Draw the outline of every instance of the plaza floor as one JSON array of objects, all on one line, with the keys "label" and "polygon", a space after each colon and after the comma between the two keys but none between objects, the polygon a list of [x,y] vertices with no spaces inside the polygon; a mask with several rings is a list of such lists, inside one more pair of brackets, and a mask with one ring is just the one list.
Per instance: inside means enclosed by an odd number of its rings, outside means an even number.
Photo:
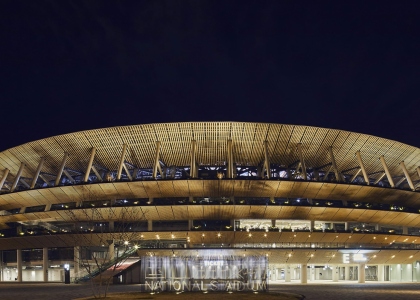
[{"label": "plaza floor", "polygon": [[[315,300],[331,300],[335,299],[344,300],[412,300],[416,300],[420,299],[420,283],[371,283],[359,284],[352,282],[325,282],[309,283],[305,285],[294,283],[270,283],[269,290],[275,292],[290,293],[302,295],[302,299]],[[68,300],[90,296],[92,291],[88,284],[73,284],[67,285],[60,283],[0,283],[0,299],[5,300],[18,300],[22,299],[39,300],[48,300],[53,299]],[[114,285],[110,287],[110,292],[125,292],[140,291],[140,285]],[[194,294],[194,299],[199,300],[200,293]],[[265,295],[261,292],[261,299]]]}]

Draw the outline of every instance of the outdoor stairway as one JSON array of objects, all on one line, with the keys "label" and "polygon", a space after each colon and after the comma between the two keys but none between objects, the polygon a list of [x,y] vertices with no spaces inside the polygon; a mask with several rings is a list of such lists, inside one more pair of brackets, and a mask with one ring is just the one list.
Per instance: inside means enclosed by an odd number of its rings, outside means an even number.
[{"label": "outdoor stairway", "polygon": [[[135,261],[128,261],[128,258],[138,250],[134,247],[127,251],[121,256],[115,258],[107,263],[87,274],[81,277],[74,279],[74,283],[86,282],[92,279],[96,278],[101,274],[100,278],[103,280],[110,276],[114,276],[127,268],[140,259],[136,259]],[[119,263],[124,260],[118,267],[114,269],[114,265]]]}]

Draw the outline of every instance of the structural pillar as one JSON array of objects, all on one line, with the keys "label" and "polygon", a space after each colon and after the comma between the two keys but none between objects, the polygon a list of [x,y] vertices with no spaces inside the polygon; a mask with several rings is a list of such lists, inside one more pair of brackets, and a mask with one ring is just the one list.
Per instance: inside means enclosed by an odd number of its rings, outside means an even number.
[{"label": "structural pillar", "polygon": [[[0,282],[4,281],[3,278],[3,262],[1,258],[0,260]],[[3,255],[3,251],[0,251],[0,258],[4,257],[3,256],[2,253]]]},{"label": "structural pillar", "polygon": [[22,251],[21,249],[17,249],[17,282],[22,282]]},{"label": "structural pillar", "polygon": [[153,221],[152,220],[148,220],[148,231],[153,231]]},{"label": "structural pillar", "polygon": [[114,221],[110,221],[109,220],[108,225],[109,232],[113,233],[114,231],[114,223],[115,225]]},{"label": "structural pillar", "polygon": [[380,282],[384,281],[385,277],[384,279],[385,272],[384,274],[384,265],[378,265],[377,268],[377,273],[378,281]]},{"label": "structural pillar", "polygon": [[43,248],[43,280],[44,282],[48,282],[48,248]]},{"label": "structural pillar", "polygon": [[365,270],[366,264],[359,264],[358,267],[358,282],[361,283],[365,283]]},{"label": "structural pillar", "polygon": [[338,282],[339,280],[339,267],[335,265],[330,266],[332,267],[332,281],[334,282]]},{"label": "structural pillar", "polygon": [[285,282],[291,282],[291,272],[290,265],[286,265],[285,270]]},{"label": "structural pillar", "polygon": [[301,284],[306,284],[307,282],[307,264],[301,264],[300,275]]},{"label": "structural pillar", "polygon": [[310,223],[310,231],[312,232],[314,229],[314,225],[315,221],[311,220]]},{"label": "structural pillar", "polygon": [[315,268],[312,266],[310,269],[310,279],[311,281],[315,281]]},{"label": "structural pillar", "polygon": [[113,260],[115,258],[115,254],[114,241],[111,241],[113,242],[109,244],[109,251],[108,249],[109,255],[109,260]]},{"label": "structural pillar", "polygon": [[344,269],[345,273],[344,271],[345,274],[344,275],[344,280],[350,280],[350,268],[349,266],[345,266]]},{"label": "structural pillar", "polygon": [[345,229],[346,232],[347,230],[348,232],[349,228],[348,224],[349,226],[348,222],[346,222],[344,223]]},{"label": "structural pillar", "polygon": [[403,235],[408,235],[408,227],[407,226],[403,226]]},{"label": "structural pillar", "polygon": [[74,249],[74,276],[72,277],[77,277],[78,272],[79,274],[80,268],[79,270],[80,260],[80,248],[79,246],[75,246]]}]

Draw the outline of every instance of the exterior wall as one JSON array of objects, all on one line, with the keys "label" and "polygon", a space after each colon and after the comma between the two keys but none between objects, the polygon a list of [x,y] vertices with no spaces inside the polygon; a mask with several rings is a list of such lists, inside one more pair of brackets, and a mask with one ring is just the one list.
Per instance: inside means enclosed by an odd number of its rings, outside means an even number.
[{"label": "exterior wall", "polygon": [[390,281],[393,282],[408,282],[413,281],[413,268],[412,264],[392,264],[394,265],[390,265]]},{"label": "exterior wall", "polygon": [[[35,269],[26,270],[22,270],[22,281],[25,282],[38,282],[36,281],[43,282],[43,275],[42,268],[34,270]],[[48,282],[64,282],[63,271],[60,269],[51,269],[51,267],[48,271]],[[3,268],[2,273],[2,281],[7,282],[13,282],[17,276],[17,268]]]}]

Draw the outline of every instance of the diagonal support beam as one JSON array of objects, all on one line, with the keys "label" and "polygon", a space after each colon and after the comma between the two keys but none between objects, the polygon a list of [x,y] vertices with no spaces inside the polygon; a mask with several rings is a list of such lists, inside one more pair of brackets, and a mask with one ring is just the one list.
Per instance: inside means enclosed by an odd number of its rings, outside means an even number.
[{"label": "diagonal support beam", "polygon": [[192,140],[191,143],[191,156],[190,173],[190,178],[197,178],[198,176],[197,172],[198,170],[196,160],[197,145],[195,140]]},{"label": "diagonal support beam", "polygon": [[233,158],[232,141],[230,138],[227,142],[227,178],[232,178],[234,177],[233,162]]},{"label": "diagonal support beam", "polygon": [[3,175],[0,181],[0,190],[2,189],[6,179],[10,171],[10,170],[6,168],[3,172]]},{"label": "diagonal support beam", "polygon": [[123,165],[124,171],[125,169],[126,174],[130,181],[132,181],[132,177],[125,163]]},{"label": "diagonal support beam", "polygon": [[125,157],[127,149],[127,144],[123,144],[123,148],[120,159],[117,175],[117,178],[116,178],[118,181],[121,180],[121,176],[124,163],[125,159]]},{"label": "diagonal support beam", "polygon": [[386,174],[387,173],[383,172],[374,183],[374,185],[378,184],[385,176]]},{"label": "diagonal support beam", "polygon": [[406,179],[403,175],[400,179],[400,181],[399,179],[395,185],[397,187],[399,187],[401,183],[402,184],[405,180],[406,182]]},{"label": "diagonal support beam", "polygon": [[363,174],[364,180],[368,186],[370,184],[369,181],[369,179],[365,168],[361,157],[360,151],[357,151],[356,154],[358,162]]},{"label": "diagonal support beam", "polygon": [[102,182],[103,180],[102,176],[100,174],[94,165],[93,164],[91,168],[92,170],[95,174],[97,176],[98,180]]},{"label": "diagonal support beam", "polygon": [[89,177],[92,167],[95,155],[96,155],[96,149],[94,146],[91,150],[91,153],[87,168],[85,174],[83,182],[88,182]]},{"label": "diagonal support beam", "polygon": [[301,167],[301,163],[299,160],[298,163],[291,178],[298,178],[296,177],[300,174],[299,170]]},{"label": "diagonal support beam", "polygon": [[10,191],[13,192],[16,188],[21,176],[25,166],[26,165],[22,162],[17,174],[16,175],[16,176],[11,187]]},{"label": "diagonal support beam", "polygon": [[305,163],[302,151],[302,143],[298,143],[297,146],[298,153],[300,162],[300,164],[302,171],[303,179],[306,180],[307,180],[307,172]]},{"label": "diagonal support beam", "polygon": [[[24,180],[20,180],[20,183],[24,185],[25,187],[29,189],[30,187],[30,185]],[[21,177],[21,179],[25,179],[23,178]]]},{"label": "diagonal support beam", "polygon": [[330,146],[328,150],[329,150],[330,158],[332,163],[332,167],[334,171],[336,179],[339,182],[343,182],[343,178],[341,173],[340,173],[336,163],[335,157],[333,151],[332,146]]},{"label": "diagonal support beam", "polygon": [[326,171],[322,179],[322,181],[325,181],[327,178],[330,172],[332,171],[333,167],[334,166],[330,165],[329,169]]},{"label": "diagonal support beam", "polygon": [[414,192],[415,188],[413,184],[412,180],[404,163],[404,162],[403,160],[400,164],[401,167],[403,171],[408,183],[410,188],[411,188]]},{"label": "diagonal support beam", "polygon": [[353,176],[350,180],[350,184],[351,183],[355,180],[358,175],[359,177],[359,175],[362,171],[362,170],[360,167],[358,170]]},{"label": "diagonal support beam", "polygon": [[[418,167],[416,168],[418,176],[420,179],[420,167]],[[415,187],[416,189],[420,186],[420,182],[418,183],[417,183]],[[1,186],[0,188],[1,190]]]},{"label": "diagonal support beam", "polygon": [[271,173],[269,157],[268,148],[268,141],[264,141],[264,156],[263,173],[265,168],[266,172],[267,179],[269,179],[271,178]]},{"label": "diagonal support beam", "polygon": [[380,155],[380,160],[384,169],[386,175],[389,183],[390,183],[391,187],[394,188],[395,186],[393,179],[389,170],[386,163],[383,154],[381,157]]},{"label": "diagonal support beam", "polygon": [[40,178],[48,185],[46,186],[50,186],[50,182],[43,174],[39,174],[39,178]]},{"label": "diagonal support beam", "polygon": [[162,172],[159,160],[160,154],[160,148],[161,144],[160,141],[157,141],[156,144],[155,161],[154,159],[153,173],[152,175],[153,179],[156,179],[158,170],[159,170],[161,175],[162,175]]},{"label": "diagonal support beam", "polygon": [[68,179],[69,179],[72,184],[76,183],[75,182],[74,178],[72,177],[68,170],[64,169],[63,172]]},{"label": "diagonal support beam", "polygon": [[68,157],[69,156],[67,152],[64,153],[64,154],[60,168],[55,181],[55,186],[58,186],[60,182],[62,174],[64,170],[65,165],[67,161]]},{"label": "diagonal support beam", "polygon": [[30,189],[33,189],[34,188],[39,176],[44,163],[45,159],[42,157],[39,163],[36,171],[32,180],[30,187]]}]

